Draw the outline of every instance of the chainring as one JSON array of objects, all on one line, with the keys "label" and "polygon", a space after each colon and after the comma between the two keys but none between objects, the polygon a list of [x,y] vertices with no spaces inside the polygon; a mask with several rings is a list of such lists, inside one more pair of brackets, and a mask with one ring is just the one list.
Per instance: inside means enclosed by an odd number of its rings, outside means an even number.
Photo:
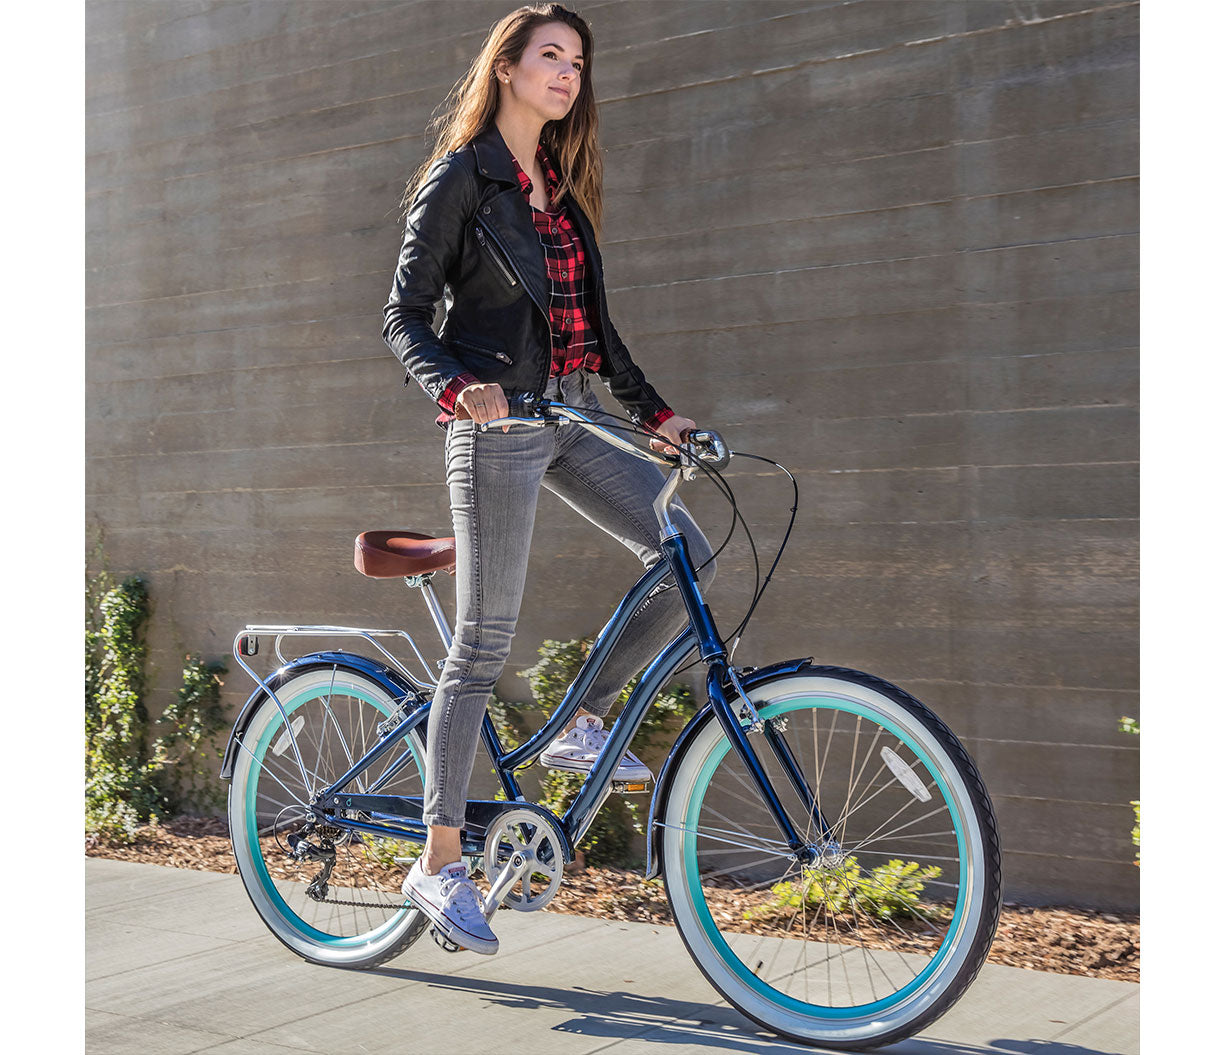
[{"label": "chainring", "polygon": [[503,903],[518,911],[536,911],[548,904],[562,884],[565,857],[562,842],[550,824],[530,810],[512,809],[500,815],[487,834],[483,867],[489,883],[493,884],[515,854],[522,853],[530,857],[530,867],[506,896]]}]

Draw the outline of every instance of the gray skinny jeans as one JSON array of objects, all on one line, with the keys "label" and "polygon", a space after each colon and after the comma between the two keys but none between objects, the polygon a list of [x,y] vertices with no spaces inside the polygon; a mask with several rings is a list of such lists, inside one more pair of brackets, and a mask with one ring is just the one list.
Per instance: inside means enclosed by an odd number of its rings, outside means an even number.
[{"label": "gray skinny jeans", "polygon": [[[638,556],[647,568],[660,561],[659,528],[651,505],[666,480],[658,466],[613,448],[578,425],[497,428],[481,433],[471,420],[454,420],[447,427],[446,466],[456,544],[456,622],[452,643],[434,698],[428,725],[423,817],[427,825],[463,827],[468,787],[488,699],[509,655],[523,593],[539,488],[543,485]],[[687,616],[671,577],[635,613],[581,706],[595,715],[606,715],[622,690],[686,624]],[[597,421],[603,414],[586,371],[575,371],[561,379],[561,401],[590,410]],[[682,503],[676,499],[671,506],[672,521],[683,532],[696,567],[708,560],[712,548]],[[714,560],[698,573],[704,588],[715,578]],[[555,399],[557,380],[545,394]]]}]

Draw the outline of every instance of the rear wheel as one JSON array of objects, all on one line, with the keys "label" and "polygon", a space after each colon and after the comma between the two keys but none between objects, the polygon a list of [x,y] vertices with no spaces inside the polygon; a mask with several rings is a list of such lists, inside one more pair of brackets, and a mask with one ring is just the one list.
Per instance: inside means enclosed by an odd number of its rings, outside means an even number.
[{"label": "rear wheel", "polygon": [[[314,963],[367,969],[394,957],[421,935],[429,921],[401,893],[400,884],[407,869],[423,848],[418,844],[320,825],[308,826],[305,806],[314,794],[345,773],[379,738],[379,725],[398,712],[398,702],[381,684],[358,670],[332,665],[295,674],[273,687],[285,711],[266,696],[246,729],[234,766],[228,801],[229,826],[238,869],[254,907],[270,930],[293,951]],[[416,730],[352,785],[363,791],[396,765],[400,768],[379,794],[421,796],[423,783],[424,742]]]},{"label": "rear wheel", "polygon": [[714,716],[696,735],[680,760],[664,807],[662,853],[667,892],[678,928],[692,956],[716,989],[749,1018],[783,1036],[808,1044],[853,1050],[897,1041],[918,1031],[949,1009],[975,977],[990,947],[1000,909],[1000,853],[992,807],[974,764],[951,732],[927,708],[897,687],[852,670],[812,668],[756,686],[748,692],[761,716],[786,743],[816,800],[820,819],[808,812],[765,735],[751,735],[751,743],[814,860],[804,866],[794,857]]}]

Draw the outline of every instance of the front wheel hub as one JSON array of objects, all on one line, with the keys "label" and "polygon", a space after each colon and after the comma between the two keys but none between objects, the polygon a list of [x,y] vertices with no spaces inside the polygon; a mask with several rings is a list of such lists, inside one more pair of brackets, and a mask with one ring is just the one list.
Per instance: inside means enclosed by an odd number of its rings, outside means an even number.
[{"label": "front wheel hub", "polygon": [[808,844],[797,855],[797,859],[803,868],[831,871],[841,867],[847,859],[847,855],[837,840],[832,839],[815,844]]}]

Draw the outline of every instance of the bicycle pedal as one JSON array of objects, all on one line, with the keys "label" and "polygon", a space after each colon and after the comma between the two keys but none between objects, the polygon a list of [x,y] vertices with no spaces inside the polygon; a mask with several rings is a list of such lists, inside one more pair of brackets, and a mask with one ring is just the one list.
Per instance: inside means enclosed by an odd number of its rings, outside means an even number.
[{"label": "bicycle pedal", "polygon": [[646,794],[648,791],[648,782],[622,781],[613,781],[611,785],[611,792],[618,794]]},{"label": "bicycle pedal", "polygon": [[431,936],[437,945],[446,952],[453,953],[464,951],[463,947],[441,934],[435,926],[430,927]]}]

